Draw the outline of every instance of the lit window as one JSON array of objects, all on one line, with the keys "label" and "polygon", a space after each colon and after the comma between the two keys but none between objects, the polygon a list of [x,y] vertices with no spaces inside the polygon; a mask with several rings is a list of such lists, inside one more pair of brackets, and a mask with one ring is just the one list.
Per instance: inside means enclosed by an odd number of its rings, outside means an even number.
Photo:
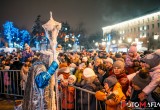
[{"label": "lit window", "polygon": [[144,30],[147,30],[147,26],[144,26]]}]

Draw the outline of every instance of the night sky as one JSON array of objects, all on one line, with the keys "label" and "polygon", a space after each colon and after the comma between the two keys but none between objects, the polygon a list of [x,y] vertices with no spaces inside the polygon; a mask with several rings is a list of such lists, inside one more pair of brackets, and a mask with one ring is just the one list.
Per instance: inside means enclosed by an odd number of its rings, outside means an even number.
[{"label": "night sky", "polygon": [[141,16],[139,15],[144,14],[150,10],[152,10],[160,7],[160,0],[1,0],[0,3],[0,26],[1,28],[3,23],[4,24],[6,20],[12,21],[16,26],[18,28],[25,28],[31,31],[31,29],[38,14],[39,15],[40,13],[42,21],[43,20],[49,20],[49,11],[52,11],[53,14],[53,18],[57,21],[62,22],[62,21],[66,22],[66,21],[70,24],[72,28],[76,28],[81,23],[83,23],[88,35],[98,32],[102,32],[102,27],[120,22],[131,18],[134,17]]}]

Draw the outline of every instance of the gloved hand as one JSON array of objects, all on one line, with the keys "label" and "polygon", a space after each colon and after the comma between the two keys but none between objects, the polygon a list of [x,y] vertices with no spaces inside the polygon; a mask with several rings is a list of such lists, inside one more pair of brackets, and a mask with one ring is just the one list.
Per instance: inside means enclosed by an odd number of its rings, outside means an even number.
[{"label": "gloved hand", "polygon": [[99,100],[103,101],[106,100],[106,93],[105,93],[101,91],[97,91],[95,94],[96,99]]}]

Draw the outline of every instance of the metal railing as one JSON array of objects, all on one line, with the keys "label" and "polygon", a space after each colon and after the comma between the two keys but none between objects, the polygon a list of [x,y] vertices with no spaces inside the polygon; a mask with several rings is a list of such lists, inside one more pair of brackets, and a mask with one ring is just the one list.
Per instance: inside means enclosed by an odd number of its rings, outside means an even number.
[{"label": "metal railing", "polygon": [[[74,108],[72,109],[77,110],[106,110],[106,106],[105,102],[98,101],[95,97],[95,92],[90,91],[76,86],[71,86],[75,88],[74,99]],[[61,105],[60,110],[68,110],[67,105],[64,109],[62,106],[62,99],[60,97],[60,104],[61,102],[60,107]],[[67,98],[65,99],[69,99],[66,97],[71,97],[69,95],[64,97]],[[68,104],[66,100],[65,106],[66,105]],[[64,93],[60,95],[64,95],[67,93]],[[86,103],[82,102],[84,101],[88,103]],[[88,100],[84,100],[84,98],[86,99]],[[87,97],[84,97],[85,96]]]},{"label": "metal railing", "polygon": [[[58,105],[60,110],[68,110],[67,106],[68,102],[62,103],[63,102],[63,98],[64,96],[66,100],[72,96],[69,95],[75,95],[71,97],[74,99],[73,100],[73,104],[74,102],[72,109],[77,110],[105,110],[106,107],[104,101],[103,103],[97,100],[94,95],[95,95],[95,92],[90,91],[76,86],[71,86],[75,89],[73,94],[70,94],[64,93],[60,90],[59,104]],[[23,97],[24,93],[24,92],[21,87],[21,81],[20,70],[0,70],[0,94],[9,95],[11,95],[15,97],[18,96]],[[66,106],[64,109],[63,106],[66,105]],[[94,106],[94,109],[90,107]],[[86,100],[83,99],[86,98]],[[87,97],[84,97],[85,96]]]},{"label": "metal railing", "polygon": [[23,96],[24,93],[22,89],[21,90],[20,81],[21,81],[20,74],[20,70],[0,70],[0,94],[3,94],[17,96]]}]

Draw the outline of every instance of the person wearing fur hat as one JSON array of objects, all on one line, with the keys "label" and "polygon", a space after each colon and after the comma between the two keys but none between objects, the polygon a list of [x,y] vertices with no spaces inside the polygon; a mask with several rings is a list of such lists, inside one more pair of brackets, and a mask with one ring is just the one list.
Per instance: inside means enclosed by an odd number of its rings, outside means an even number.
[{"label": "person wearing fur hat", "polygon": [[68,65],[66,64],[68,63],[61,63],[58,70],[58,76],[62,74],[64,78],[64,79],[68,79],[68,78],[70,75],[70,69]]},{"label": "person wearing fur hat", "polygon": [[106,106],[106,110],[125,110],[125,108],[122,108],[120,104],[123,100],[124,102],[126,98],[123,92],[122,93],[122,88],[115,75],[112,75],[108,77],[104,80],[103,84],[104,82],[104,90],[97,91],[95,95],[96,99],[98,100],[105,101],[107,108]]},{"label": "person wearing fur hat", "polygon": [[[100,85],[101,85],[97,77],[97,76],[94,71],[90,68],[85,68],[83,72],[83,77],[82,75],[83,80],[81,81],[81,85],[82,89],[84,89],[94,92],[98,90],[99,90]],[[79,105],[82,104],[83,104],[83,108],[80,109],[83,110],[88,110],[88,107],[89,105],[91,110],[95,110],[96,106],[96,100],[94,96],[95,95],[90,95],[86,92],[82,92],[83,95],[79,97],[77,101]],[[89,100],[88,98],[89,96]],[[89,102],[91,103],[88,103]]]},{"label": "person wearing fur hat", "polygon": [[121,84],[122,88],[124,94],[126,94],[127,91],[129,86],[129,81],[126,74],[125,69],[125,63],[121,61],[117,60],[119,61],[115,61],[113,64],[113,72],[117,79],[120,84]]},{"label": "person wearing fur hat", "polygon": [[140,61],[140,56],[137,52],[137,45],[136,44],[132,44],[129,49],[128,53],[126,57],[125,63],[126,65],[126,69],[128,72],[128,74],[132,74],[133,73],[137,71],[134,71],[133,66],[134,62],[132,61],[136,60]]},{"label": "person wearing fur hat", "polygon": [[74,102],[75,98],[74,99],[75,95],[75,89],[72,85],[76,82],[76,78],[75,75],[70,75],[66,81],[62,81],[61,83],[62,97],[62,109],[65,110],[65,109],[70,110],[74,110],[74,104],[75,100]]},{"label": "person wearing fur hat", "polygon": [[150,70],[149,75],[150,75],[152,79],[150,83],[145,87],[139,95],[139,98],[142,100],[149,94],[159,85],[160,85],[160,82],[157,80],[160,76],[160,49],[159,49],[154,52],[145,56],[145,57],[141,59],[144,63],[145,61],[145,66],[146,68],[150,68]]},{"label": "person wearing fur hat", "polygon": [[[26,86],[23,99],[22,106],[19,106],[18,110],[56,110],[57,106],[56,105],[56,99],[59,100],[54,97],[58,95],[55,95],[54,87],[55,83],[54,74],[55,74],[58,67],[59,63],[57,59],[56,47],[57,43],[57,38],[61,25],[61,23],[59,23],[53,20],[52,15],[49,21],[41,27],[43,27],[50,42],[50,47],[51,45],[52,50],[48,51],[41,51],[40,59],[35,60],[29,70],[28,75]],[[51,36],[48,34],[51,33]]]}]

